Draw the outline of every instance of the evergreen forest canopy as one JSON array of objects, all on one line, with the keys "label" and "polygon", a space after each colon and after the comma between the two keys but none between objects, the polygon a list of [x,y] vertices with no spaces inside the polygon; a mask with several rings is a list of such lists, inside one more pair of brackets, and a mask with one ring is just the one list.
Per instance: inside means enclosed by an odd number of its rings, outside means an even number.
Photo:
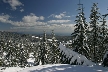
[{"label": "evergreen forest canopy", "polygon": [[[99,62],[101,62],[104,54],[107,50],[107,38],[108,34],[107,30],[108,31],[106,23],[106,19],[104,18],[106,18],[108,14],[101,15],[98,11],[99,9],[97,5],[99,3],[93,3],[93,6],[91,8],[91,13],[89,19],[90,17],[90,21],[88,24],[86,21],[86,17],[85,19],[84,14],[85,16],[83,8],[79,7],[78,11],[79,10],[78,16],[77,14],[76,18],[78,18],[74,21],[76,22],[74,32],[72,34],[73,41],[72,45],[75,51],[85,56],[89,59],[96,63]],[[91,25],[88,25],[89,24]]]},{"label": "evergreen forest canopy", "polygon": [[[49,38],[48,40],[45,30],[42,38],[28,35],[23,35],[7,32],[0,32],[0,66],[10,67],[15,66],[19,66],[21,67],[38,65],[43,64],[41,65],[48,64],[56,64],[60,63],[63,64],[80,65],[89,65],[89,61],[90,62],[98,63],[103,61],[103,57],[108,48],[108,31],[106,23],[106,18],[108,14],[101,15],[98,11],[99,9],[97,5],[97,3],[93,3],[93,6],[91,7],[90,22],[86,22],[86,20],[83,7],[82,4],[79,4],[78,12],[79,11],[75,21],[76,22],[74,31],[71,35],[72,37],[72,41],[69,48],[66,48],[60,44],[65,44],[64,42],[60,43],[60,41],[56,39],[54,32],[55,31],[52,31],[50,40]],[[30,58],[34,59],[34,63],[32,64],[27,60]],[[32,56],[29,55],[32,53]],[[86,62],[87,64],[84,63]]]}]

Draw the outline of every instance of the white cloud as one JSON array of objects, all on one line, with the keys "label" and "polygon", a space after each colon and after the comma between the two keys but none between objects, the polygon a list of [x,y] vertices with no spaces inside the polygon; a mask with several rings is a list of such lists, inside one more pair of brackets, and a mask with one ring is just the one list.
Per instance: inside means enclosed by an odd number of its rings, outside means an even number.
[{"label": "white cloud", "polygon": [[66,16],[64,17],[68,17],[68,18],[72,16]]},{"label": "white cloud", "polygon": [[61,25],[57,24],[50,24],[52,25],[47,25],[39,26],[25,27],[13,27],[10,29],[17,31],[15,30],[20,31],[26,30],[24,31],[29,32],[43,32],[44,30],[48,32],[51,32],[49,31],[54,30],[55,33],[67,33],[71,35],[71,34],[74,30],[74,25],[76,24],[59,24]]},{"label": "white cloud", "polygon": [[66,28],[70,28],[74,29],[74,25],[76,24],[51,24],[50,27],[55,29],[58,28],[56,29],[61,28],[65,29],[64,28],[68,29]]},{"label": "white cloud", "polygon": [[22,18],[23,22],[29,23],[31,22],[35,22],[40,19],[38,18],[40,17],[35,16],[35,14],[31,13],[30,14],[30,15],[25,16]]},{"label": "white cloud", "polygon": [[42,16],[40,16],[40,20],[44,20],[44,17]]},{"label": "white cloud", "polygon": [[44,20],[44,17],[42,16],[39,17],[34,14],[35,13],[30,13],[30,15],[25,16],[21,19],[25,22],[29,22],[27,23],[32,22],[36,22],[38,20]]},{"label": "white cloud", "polygon": [[58,15],[52,14],[47,18],[53,17],[54,18],[60,19],[68,17],[72,17],[71,16],[67,16],[66,13],[67,12],[63,12]]},{"label": "white cloud", "polygon": [[54,24],[52,28],[55,30],[56,33],[70,33],[70,36],[73,31],[74,33],[74,25],[76,24],[60,24],[62,25],[55,24],[55,26]]},{"label": "white cloud", "polygon": [[53,17],[54,17],[54,14],[50,14],[52,15],[48,16],[48,18]]},{"label": "white cloud", "polygon": [[9,3],[9,4],[13,10],[14,10],[18,9],[15,7],[19,6],[23,6],[23,4],[18,0],[3,0],[4,3]]},{"label": "white cloud", "polygon": [[20,12],[23,12],[24,10],[25,9],[21,9]]},{"label": "white cloud", "polygon": [[60,15],[55,15],[55,19],[56,18],[60,19],[64,17],[66,15],[64,13],[60,13]]},{"label": "white cloud", "polygon": [[48,23],[67,23],[71,21],[72,20],[52,20],[48,21]]},{"label": "white cloud", "polygon": [[10,16],[8,15],[4,15],[3,13],[0,17],[0,22],[7,23],[11,24],[15,26],[30,26],[41,25],[45,25],[47,23],[39,21],[40,20],[44,20],[44,17],[42,16],[39,17],[32,13],[29,14],[31,15],[24,16],[22,19],[22,21],[13,21],[9,20]]},{"label": "white cloud", "polygon": [[7,15],[4,14],[0,15],[0,22],[4,23],[8,23],[14,25],[14,27],[11,27],[11,30],[14,31],[19,31],[34,32],[43,32],[43,30],[49,31],[50,33],[51,30],[55,30],[56,33],[64,33],[62,32],[66,33],[70,33],[71,34],[73,32],[74,28],[74,24],[67,24],[70,23],[70,20],[51,20],[46,23],[41,21],[45,19],[43,16],[36,16],[35,14],[31,13],[29,15],[23,16],[21,21],[14,21],[10,20],[11,16]]},{"label": "white cloud", "polygon": [[10,22],[9,18],[11,17],[8,15],[4,15],[3,13],[0,17],[0,22],[6,23]]}]

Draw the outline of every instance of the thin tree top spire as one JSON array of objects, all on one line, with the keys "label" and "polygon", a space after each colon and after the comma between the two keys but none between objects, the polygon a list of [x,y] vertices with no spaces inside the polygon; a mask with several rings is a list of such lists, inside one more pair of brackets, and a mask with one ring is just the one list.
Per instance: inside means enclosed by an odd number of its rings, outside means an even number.
[{"label": "thin tree top spire", "polygon": [[53,41],[55,38],[54,30],[53,29],[51,34],[52,36]]},{"label": "thin tree top spire", "polygon": [[79,0],[79,4],[77,5],[81,5],[80,0]]},{"label": "thin tree top spire", "polygon": [[79,0],[79,4],[77,5],[79,5],[79,9],[77,10],[81,10],[79,11],[83,12],[83,8],[84,10],[83,6],[84,5],[80,3],[80,0]]}]

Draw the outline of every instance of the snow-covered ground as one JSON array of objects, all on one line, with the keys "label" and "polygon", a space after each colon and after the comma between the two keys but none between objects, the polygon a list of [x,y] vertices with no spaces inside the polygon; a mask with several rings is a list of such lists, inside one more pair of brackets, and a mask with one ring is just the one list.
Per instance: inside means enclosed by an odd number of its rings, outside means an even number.
[{"label": "snow-covered ground", "polygon": [[75,65],[61,64],[54,64],[52,65],[41,65],[27,68],[24,69],[24,68],[13,67],[7,68],[4,70],[0,70],[0,72],[108,72],[108,67],[96,66],[89,66],[79,65]]},{"label": "snow-covered ground", "polygon": [[21,72],[19,71],[23,70],[27,68],[14,67],[9,67],[3,68],[5,67],[0,67],[0,72]]}]

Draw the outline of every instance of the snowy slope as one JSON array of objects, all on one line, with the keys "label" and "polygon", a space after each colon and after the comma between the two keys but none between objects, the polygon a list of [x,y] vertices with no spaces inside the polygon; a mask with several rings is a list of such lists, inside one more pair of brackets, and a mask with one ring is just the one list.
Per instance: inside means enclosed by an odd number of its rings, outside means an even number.
[{"label": "snowy slope", "polygon": [[[71,66],[73,65],[61,64],[55,64],[51,65],[42,65],[31,67],[21,71],[18,71],[19,72],[108,72],[108,68],[103,67],[99,66],[85,66],[79,65],[75,65]],[[10,72],[12,72],[11,70]],[[16,71],[16,72],[17,72],[17,71]]]},{"label": "snowy slope", "polygon": [[[78,53],[73,51],[73,50],[70,49],[65,47],[61,42],[59,46],[61,52],[63,52],[61,53],[66,55],[66,58],[70,58],[71,59],[70,64],[74,63],[75,60],[77,60],[77,64],[80,65],[87,65],[92,66],[90,65],[95,65],[95,63],[94,63],[89,60],[84,56]],[[83,63],[83,64],[80,63],[84,62]]]}]

